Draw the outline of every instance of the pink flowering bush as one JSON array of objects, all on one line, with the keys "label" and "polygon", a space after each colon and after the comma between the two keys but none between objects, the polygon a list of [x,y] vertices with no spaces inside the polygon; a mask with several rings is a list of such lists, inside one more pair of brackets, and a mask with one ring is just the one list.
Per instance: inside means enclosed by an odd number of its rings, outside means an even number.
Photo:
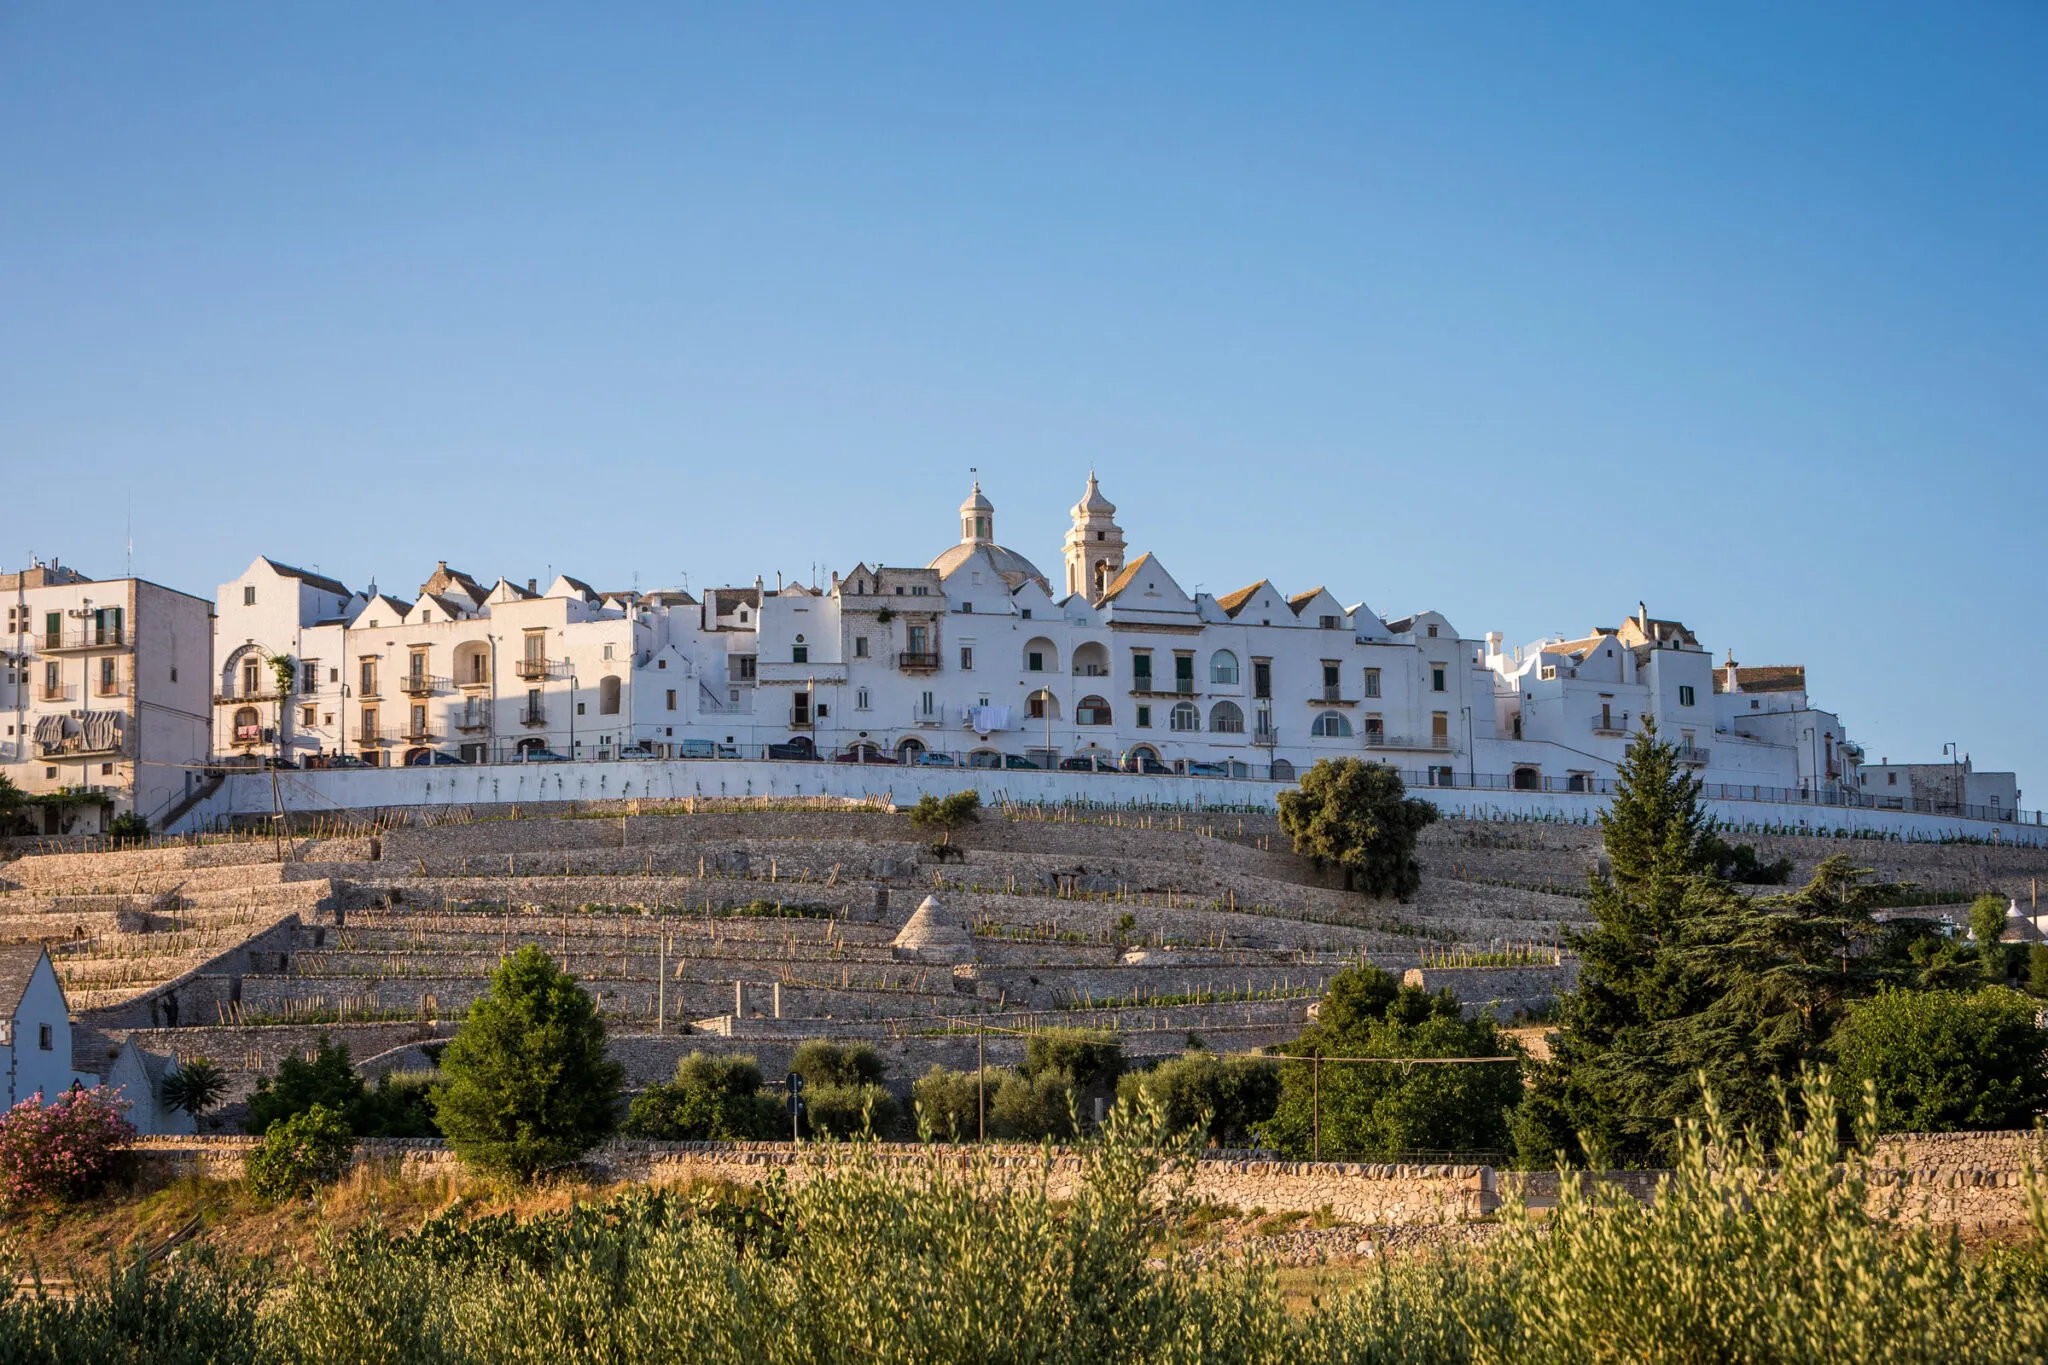
[{"label": "pink flowering bush", "polygon": [[69,1091],[48,1102],[31,1096],[0,1116],[0,1203],[19,1204],[54,1197],[75,1197],[89,1193],[105,1179],[118,1152],[135,1134],[135,1129],[121,1114],[128,1105],[102,1086],[91,1090]]}]

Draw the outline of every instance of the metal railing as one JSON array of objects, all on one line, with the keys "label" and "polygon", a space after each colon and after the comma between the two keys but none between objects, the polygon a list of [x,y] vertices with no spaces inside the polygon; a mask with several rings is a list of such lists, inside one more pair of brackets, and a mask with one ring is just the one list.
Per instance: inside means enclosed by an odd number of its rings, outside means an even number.
[{"label": "metal railing", "polygon": [[446,690],[451,686],[448,678],[407,672],[401,676],[400,690],[409,695],[422,696]]},{"label": "metal railing", "polygon": [[41,653],[63,653],[104,649],[126,649],[132,646],[132,640],[123,629],[101,629],[88,625],[52,634],[48,632],[37,632],[33,637],[35,647]]},{"label": "metal railing", "polygon": [[55,687],[39,684],[36,690],[39,699],[46,702],[64,702],[76,700],[78,690],[76,684],[61,684]]},{"label": "metal railing", "polygon": [[1691,766],[1705,766],[1709,763],[1710,746],[1683,744],[1675,747],[1675,754],[1678,762]]},{"label": "metal railing", "polygon": [[1591,721],[1591,729],[1594,734],[1605,735],[1626,735],[1629,731],[1629,716],[1625,713],[1618,718],[1608,715],[1596,717]]},{"label": "metal railing", "polygon": [[522,657],[515,662],[514,669],[517,676],[524,681],[537,681],[560,675],[555,671],[561,662],[542,657]]},{"label": "metal railing", "polygon": [[532,727],[546,726],[547,722],[545,709],[527,706],[521,708],[519,715],[519,724]]},{"label": "metal railing", "polygon": [[911,652],[907,651],[898,653],[898,667],[907,670],[936,670],[940,665],[940,654],[934,651]]}]

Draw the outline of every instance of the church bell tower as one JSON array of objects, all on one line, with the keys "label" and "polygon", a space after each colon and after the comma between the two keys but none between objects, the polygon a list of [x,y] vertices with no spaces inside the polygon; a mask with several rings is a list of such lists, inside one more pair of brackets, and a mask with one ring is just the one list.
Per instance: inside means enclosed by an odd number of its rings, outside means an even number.
[{"label": "church bell tower", "polygon": [[1071,510],[1073,524],[1065,540],[1066,592],[1082,594],[1091,604],[1099,602],[1110,584],[1124,567],[1125,545],[1123,534],[1114,519],[1116,508],[1101,492],[1095,473],[1091,469],[1084,497]]}]

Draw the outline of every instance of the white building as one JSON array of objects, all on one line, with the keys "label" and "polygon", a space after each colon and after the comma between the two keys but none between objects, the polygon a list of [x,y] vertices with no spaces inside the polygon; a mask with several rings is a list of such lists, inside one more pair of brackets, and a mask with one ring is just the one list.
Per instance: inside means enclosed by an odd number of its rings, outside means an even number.
[{"label": "white building", "polygon": [[1862,769],[1863,787],[1874,807],[1997,820],[2011,820],[2021,798],[2015,772],[1982,772],[1974,768],[1970,754],[1957,752],[1943,762],[1890,764],[1888,757]]},{"label": "white building", "polygon": [[40,945],[0,947],[0,1112],[36,1095],[51,1101],[75,1083],[90,1087],[97,1083],[97,1076],[72,1070],[72,1027],[64,993],[46,952]]},{"label": "white building", "polygon": [[[1804,668],[1721,665],[1684,624],[1638,611],[1618,625],[1507,650],[1498,631],[1472,640],[1436,611],[1389,618],[1320,587],[1288,593],[1264,578],[1222,596],[1187,591],[1155,554],[1130,556],[1116,510],[1092,475],[1069,517],[1058,581],[997,539],[997,509],[977,483],[959,509],[953,541],[921,567],[861,563],[818,584],[777,581],[705,590],[601,593],[575,577],[484,583],[444,563],[411,595],[364,590],[262,558],[220,591],[214,748],[223,758],[281,756],[306,764],[540,761],[551,757],[818,758],[863,762],[1164,770],[1287,780],[1320,758],[1352,755],[1390,763],[1423,785],[1606,792],[1632,735],[1650,719],[1718,796],[1868,805],[1861,755],[1837,716],[1809,703]],[[279,658],[290,661],[291,693],[278,696]],[[2015,805],[2016,785],[1979,793]]]},{"label": "white building", "polygon": [[190,1135],[196,1132],[196,1122],[188,1112],[168,1106],[163,1099],[164,1082],[177,1074],[179,1069],[177,1057],[145,1052],[130,1038],[124,1042],[109,1066],[105,1086],[128,1106],[123,1116],[143,1135]]},{"label": "white building", "polygon": [[[214,638],[208,602],[140,579],[94,580],[53,560],[0,576],[4,632],[0,645],[0,770],[30,795],[50,798],[39,810],[44,833],[96,831],[104,814],[136,810],[157,821],[198,781],[209,751],[207,680]],[[67,794],[83,798],[73,804],[58,799]]]}]

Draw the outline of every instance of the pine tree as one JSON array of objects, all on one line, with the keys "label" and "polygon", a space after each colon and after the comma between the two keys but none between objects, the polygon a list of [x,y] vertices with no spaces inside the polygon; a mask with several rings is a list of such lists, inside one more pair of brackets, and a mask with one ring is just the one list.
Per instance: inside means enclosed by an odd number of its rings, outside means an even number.
[{"label": "pine tree", "polygon": [[589,996],[537,946],[527,945],[504,961],[442,1056],[441,1068],[448,1081],[436,1094],[437,1119],[451,1146],[471,1165],[526,1176],[566,1164],[610,1135],[616,1127],[623,1069],[607,1057],[605,1028]]}]

